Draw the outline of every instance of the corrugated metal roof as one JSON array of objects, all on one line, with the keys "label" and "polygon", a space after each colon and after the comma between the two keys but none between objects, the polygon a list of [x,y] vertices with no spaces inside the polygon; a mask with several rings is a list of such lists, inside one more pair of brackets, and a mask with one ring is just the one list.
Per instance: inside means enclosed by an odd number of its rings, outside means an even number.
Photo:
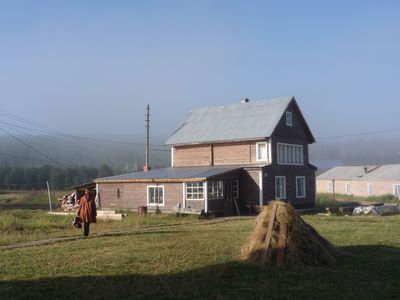
[{"label": "corrugated metal roof", "polygon": [[174,179],[189,179],[193,178],[200,179],[207,179],[207,178],[241,169],[244,167],[242,166],[210,166],[208,167],[180,167],[155,169],[145,172],[137,172],[125,174],[102,178],[95,179],[95,182],[119,181],[140,180],[151,180]]},{"label": "corrugated metal roof", "polygon": [[[395,165],[367,166],[344,166],[336,167],[324,173],[317,177],[317,179],[328,180],[351,180],[374,181],[391,181],[400,180],[400,164]],[[367,167],[367,174],[364,173],[364,167]]]},{"label": "corrugated metal roof", "polygon": [[364,178],[364,180],[368,180],[372,181],[374,180],[379,181],[390,180],[388,181],[395,180],[400,180],[400,165],[398,164],[394,164],[392,165],[383,165],[378,168],[370,173],[367,174]]},{"label": "corrugated metal roof", "polygon": [[286,97],[260,101],[254,101],[214,107],[201,108],[192,111],[182,125],[168,139],[165,144],[168,145],[191,144],[238,140],[246,140],[270,137],[290,102],[295,97]]}]

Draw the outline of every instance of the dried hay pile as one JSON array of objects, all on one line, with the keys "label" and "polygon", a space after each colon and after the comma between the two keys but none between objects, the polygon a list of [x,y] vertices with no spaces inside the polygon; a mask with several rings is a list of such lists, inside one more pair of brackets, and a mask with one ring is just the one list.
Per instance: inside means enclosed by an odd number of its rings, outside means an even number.
[{"label": "dried hay pile", "polygon": [[286,265],[315,265],[334,264],[339,253],[329,242],[317,233],[315,229],[303,221],[290,204],[280,201],[273,201],[269,205],[264,207],[257,218],[255,228],[248,241],[242,248],[241,259],[247,261],[254,262],[263,265],[270,265],[275,264],[279,266]]}]

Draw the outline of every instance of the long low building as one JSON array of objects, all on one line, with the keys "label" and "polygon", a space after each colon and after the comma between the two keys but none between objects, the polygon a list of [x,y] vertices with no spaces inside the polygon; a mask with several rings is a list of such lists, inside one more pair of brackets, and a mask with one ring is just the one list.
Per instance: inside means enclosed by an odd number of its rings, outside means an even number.
[{"label": "long low building", "polygon": [[342,166],[333,168],[317,177],[317,193],[345,194],[365,197],[386,195],[390,194],[399,197],[400,195],[400,164],[392,164],[390,165],[351,166]]}]

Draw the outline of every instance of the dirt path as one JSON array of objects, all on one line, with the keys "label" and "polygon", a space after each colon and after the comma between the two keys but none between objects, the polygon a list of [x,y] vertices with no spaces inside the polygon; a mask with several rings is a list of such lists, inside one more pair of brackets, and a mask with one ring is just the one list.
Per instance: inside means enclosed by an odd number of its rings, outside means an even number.
[{"label": "dirt path", "polygon": [[[124,230],[104,232],[91,234],[89,238],[103,237],[110,236],[115,236],[127,234],[138,234],[148,232],[172,229],[186,227],[192,227],[202,225],[209,225],[228,221],[237,220],[242,220],[254,218],[253,216],[246,216],[244,217],[228,217],[218,218],[210,220],[201,221],[190,223],[177,224],[163,225],[156,225]],[[64,237],[59,237],[41,240],[30,241],[4,245],[0,245],[0,250],[7,250],[19,248],[46,245],[69,241],[85,239],[82,235],[76,235],[72,236]]]}]

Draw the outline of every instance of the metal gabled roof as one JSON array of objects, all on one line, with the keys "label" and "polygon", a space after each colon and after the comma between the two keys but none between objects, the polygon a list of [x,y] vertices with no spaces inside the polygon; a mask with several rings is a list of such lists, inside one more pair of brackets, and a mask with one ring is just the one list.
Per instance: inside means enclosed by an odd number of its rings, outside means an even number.
[{"label": "metal gabled roof", "polygon": [[[333,168],[317,177],[317,179],[328,180],[350,180],[373,181],[395,181],[400,180],[400,164],[394,164],[392,165],[385,165],[377,166],[379,165],[368,166],[342,166]],[[365,173],[364,168],[367,167],[367,173]]]},{"label": "metal gabled roof", "polygon": [[168,139],[165,144],[170,145],[198,144],[211,142],[232,141],[261,139],[271,136],[278,123],[287,107],[294,97],[286,97],[260,101],[252,101],[245,103],[241,103],[212,107],[201,108],[192,111],[184,122]]},{"label": "metal gabled roof", "polygon": [[322,174],[317,177],[317,179],[330,180],[360,180],[364,175],[364,167],[367,167],[367,171],[374,167],[375,166],[338,166],[340,167],[335,167]]},{"label": "metal gabled roof", "polygon": [[151,181],[156,180],[158,181],[174,179],[185,180],[193,179],[200,180],[206,180],[206,179],[214,176],[223,174],[242,169],[245,166],[217,166],[195,167],[174,167],[155,169],[145,172],[137,172],[125,174],[102,178],[98,178],[94,180],[96,183],[107,182],[120,182]]},{"label": "metal gabled roof", "polygon": [[364,176],[364,180],[377,181],[385,181],[385,180],[389,181],[393,181],[400,180],[400,164],[393,164],[391,165],[383,165],[379,167],[375,170],[369,173],[368,173]]}]

